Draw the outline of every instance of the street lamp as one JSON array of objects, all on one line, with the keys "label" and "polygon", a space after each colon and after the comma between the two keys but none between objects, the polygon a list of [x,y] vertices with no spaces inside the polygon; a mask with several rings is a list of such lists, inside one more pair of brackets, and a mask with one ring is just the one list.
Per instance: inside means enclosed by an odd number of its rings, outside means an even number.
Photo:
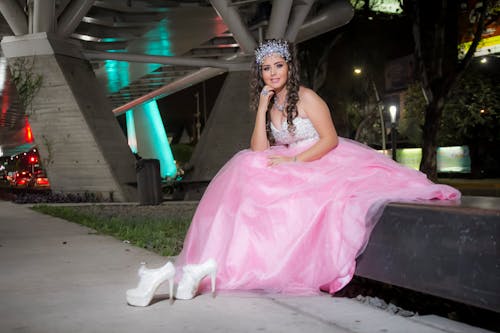
[{"label": "street lamp", "polygon": [[377,109],[379,113],[380,124],[381,128],[381,133],[382,149],[385,153],[386,149],[386,127],[384,119],[384,108],[379,95],[377,87],[369,71],[366,72],[369,74],[364,74],[363,68],[356,65],[353,69],[353,74],[357,77],[365,76],[368,80],[368,84],[371,84],[371,86],[375,95]]},{"label": "street lamp", "polygon": [[396,125],[397,111],[397,107],[394,105],[390,105],[389,108],[390,117],[391,125],[391,141],[392,159],[397,162],[396,153]]}]

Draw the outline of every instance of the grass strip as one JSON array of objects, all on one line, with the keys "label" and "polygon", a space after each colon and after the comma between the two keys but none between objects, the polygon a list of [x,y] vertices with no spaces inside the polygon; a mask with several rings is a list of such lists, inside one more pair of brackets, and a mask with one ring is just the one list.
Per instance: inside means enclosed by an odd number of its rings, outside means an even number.
[{"label": "grass strip", "polygon": [[115,217],[111,214],[101,214],[99,209],[88,210],[77,207],[68,207],[41,205],[33,206],[33,210],[52,216],[57,217],[89,227],[102,234],[109,235],[121,240],[127,240],[131,244],[146,249],[164,256],[174,256],[179,254],[182,248],[184,239],[191,220],[190,218],[175,217],[177,218],[161,217],[121,216],[118,213]]}]

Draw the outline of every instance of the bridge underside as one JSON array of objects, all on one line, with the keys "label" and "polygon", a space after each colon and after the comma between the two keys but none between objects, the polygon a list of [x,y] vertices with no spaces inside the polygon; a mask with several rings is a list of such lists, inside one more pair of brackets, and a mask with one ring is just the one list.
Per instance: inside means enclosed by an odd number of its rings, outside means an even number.
[{"label": "bridge underside", "polygon": [[[246,78],[254,48],[262,38],[286,38],[297,43],[348,23],[354,12],[348,0],[324,1],[317,0],[249,1],[213,0],[209,2],[196,0],[174,1],[142,0],[123,2],[111,0],[42,0],[25,7],[19,0],[5,0],[0,3],[2,44],[2,56],[7,58],[10,68],[18,59],[30,59],[34,65],[28,71],[42,77],[42,84],[27,112],[17,101],[15,89],[3,89],[2,104],[9,103],[8,112],[3,112],[0,124],[0,145],[20,131],[28,118],[31,125],[38,149],[54,190],[61,192],[96,192],[116,200],[135,200],[135,192],[131,184],[135,183],[134,158],[114,117],[129,111],[144,112],[144,104],[164,97],[225,72],[229,72],[226,85],[218,99],[212,117],[218,120],[209,119],[193,158],[196,177],[211,178],[219,167],[238,150],[248,146],[248,134],[253,119],[245,111],[247,104]],[[163,163],[162,150],[146,149],[137,153],[146,158],[157,158]],[[152,139],[142,134],[144,139],[166,142],[168,134],[162,126]],[[235,97],[238,101],[236,117],[229,123],[221,119],[232,118]],[[141,125],[138,130],[143,134],[154,131]],[[137,147],[149,147],[153,145],[142,142]],[[134,115],[133,119],[145,119]]]}]

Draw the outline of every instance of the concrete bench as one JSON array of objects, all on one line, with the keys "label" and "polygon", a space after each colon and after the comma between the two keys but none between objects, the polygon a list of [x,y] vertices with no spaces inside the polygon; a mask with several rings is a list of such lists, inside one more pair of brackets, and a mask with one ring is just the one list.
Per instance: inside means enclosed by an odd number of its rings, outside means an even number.
[{"label": "concrete bench", "polygon": [[500,313],[500,198],[486,197],[463,197],[460,205],[437,201],[431,201],[423,203],[391,203],[386,206],[381,218],[372,233],[366,249],[358,259],[356,275],[378,281],[494,311]]}]

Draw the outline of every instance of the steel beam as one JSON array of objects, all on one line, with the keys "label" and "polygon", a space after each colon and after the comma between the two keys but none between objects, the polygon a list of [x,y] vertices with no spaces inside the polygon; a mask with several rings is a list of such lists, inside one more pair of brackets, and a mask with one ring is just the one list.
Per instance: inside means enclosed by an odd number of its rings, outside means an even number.
[{"label": "steel beam", "polygon": [[292,6],[293,0],[275,0],[272,4],[272,9],[268,29],[266,35],[266,39],[279,38],[283,38],[285,34],[286,29]]},{"label": "steel beam", "polygon": [[[353,8],[347,0],[337,0],[336,2],[301,26],[298,34],[293,30],[297,28],[289,28],[287,31],[287,36],[293,36],[293,34],[297,34],[297,43],[348,23],[352,19],[354,12]],[[176,92],[194,84],[196,84],[221,74],[227,70],[226,67],[214,68],[206,67],[168,84],[115,109],[113,111],[117,116],[123,113],[137,105],[141,104],[151,99],[158,99]],[[304,12],[292,14],[292,25],[298,25],[305,18],[314,0],[310,0],[309,9],[305,7],[300,10]],[[224,60],[228,61],[235,60],[243,55],[236,54]],[[216,2],[219,6],[221,1],[225,6],[224,10],[227,10],[227,3],[223,0],[211,0],[211,2]],[[234,36],[233,37],[242,45],[240,41],[237,37],[239,33],[229,27]],[[252,44],[256,45],[255,41],[251,35]],[[180,64],[185,64],[186,58],[184,58]],[[240,19],[238,24],[242,24],[241,19]],[[212,3],[214,7],[218,9],[214,3]],[[238,16],[237,12],[232,14]],[[302,20],[298,15],[303,16]],[[164,57],[168,59],[174,57]],[[222,16],[226,23],[226,19]],[[249,33],[245,27],[245,31]]]},{"label": "steel beam", "polygon": [[354,9],[348,0],[337,0],[326,8],[313,18],[304,23],[301,27],[296,38],[295,42],[299,42],[310,39],[316,36],[339,27],[348,23],[354,15]]},{"label": "steel beam", "polygon": [[58,21],[58,25],[57,34],[61,36],[66,37],[70,36],[75,30],[83,18],[87,13],[92,6],[95,0],[73,0],[61,15]]},{"label": "steel beam", "polygon": [[19,4],[16,0],[0,0],[0,12],[3,16],[11,29],[15,35],[23,35],[28,33],[28,24],[27,17],[23,11]]},{"label": "steel beam", "polygon": [[208,59],[181,57],[167,56],[159,56],[140,54],[136,54],[116,52],[88,51],[84,51],[83,54],[89,60],[113,60],[146,63],[152,63],[168,65],[176,65],[198,67],[211,67],[222,68],[226,70],[249,70],[250,68],[249,63],[232,63],[225,61]]},{"label": "steel beam", "polygon": [[240,46],[242,51],[247,55],[252,54],[257,44],[254,38],[251,34],[247,26],[243,22],[236,8],[228,5],[228,0],[210,0],[210,2],[229,29],[233,34],[233,36]]},{"label": "steel beam", "polygon": [[59,18],[62,13],[63,13],[67,6],[71,1],[72,0],[60,0],[57,6],[56,7],[56,13],[55,13],[57,18]]},{"label": "steel beam", "polygon": [[294,42],[300,29],[304,22],[311,8],[311,7],[315,0],[304,0],[299,4],[295,5],[292,10],[289,20],[289,23],[285,35],[285,39],[291,42]]},{"label": "steel beam", "polygon": [[225,72],[225,69],[215,68],[210,68],[206,67],[208,68],[203,68],[195,72],[177,80],[166,85],[126,104],[114,109],[113,112],[116,116],[120,115],[130,109],[134,108],[134,107],[152,99],[158,99],[174,93],[183,89],[187,87],[204,81],[221,74]]},{"label": "steel beam", "polygon": [[55,0],[34,0],[33,15],[33,33],[46,32],[53,32],[55,27]]}]

